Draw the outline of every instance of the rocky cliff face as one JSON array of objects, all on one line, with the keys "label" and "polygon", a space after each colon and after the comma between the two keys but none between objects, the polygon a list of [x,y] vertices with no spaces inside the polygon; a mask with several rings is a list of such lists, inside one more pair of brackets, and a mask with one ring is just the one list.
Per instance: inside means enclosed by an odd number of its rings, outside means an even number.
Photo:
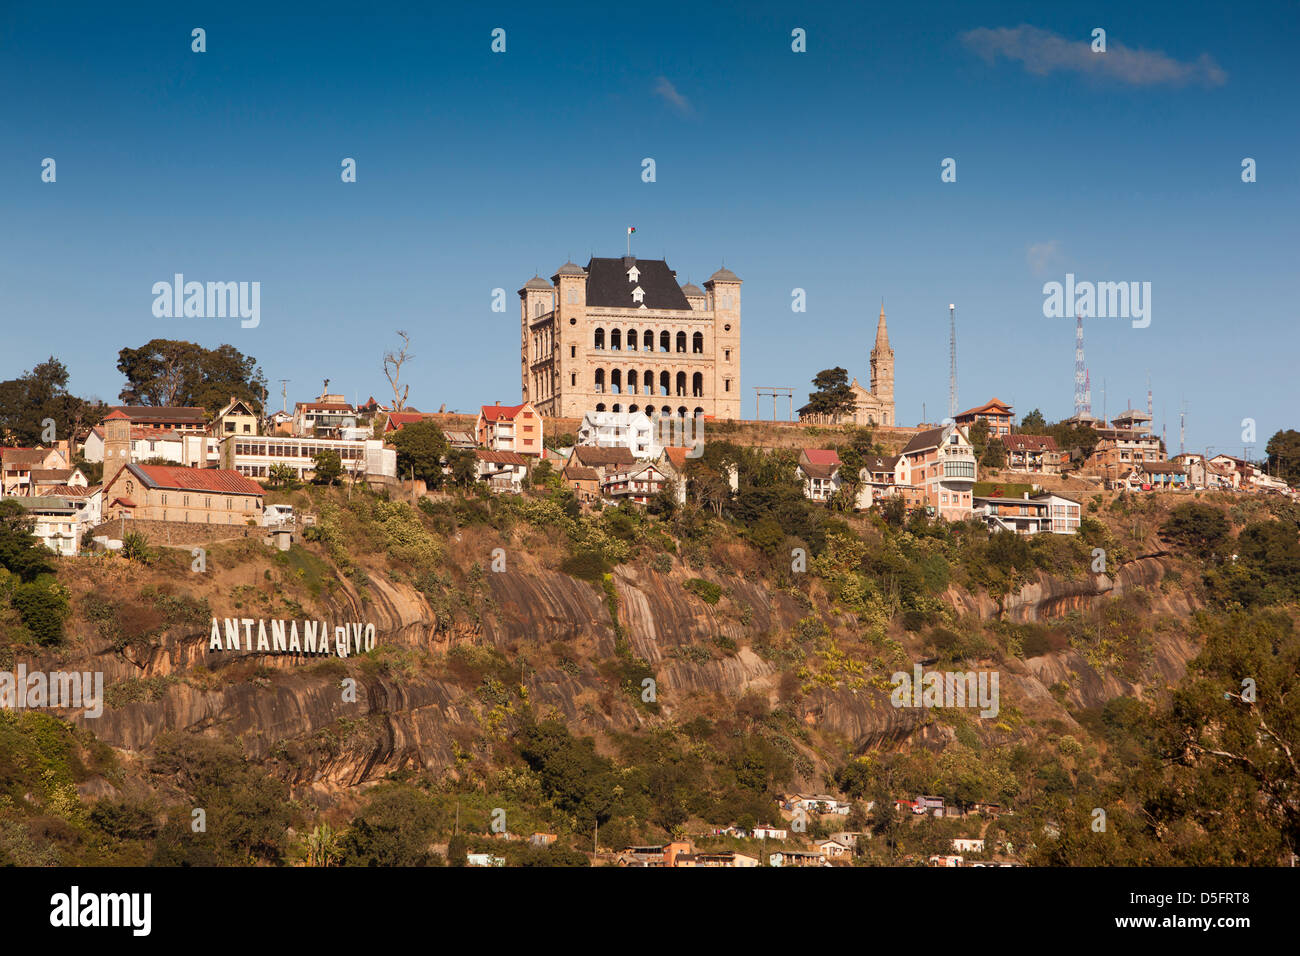
[{"label": "rocky cliff face", "polygon": [[[98,719],[75,718],[102,740],[123,751],[147,753],[160,732],[218,730],[236,736],[249,755],[290,780],[297,793],[327,804],[349,789],[406,766],[454,773],[458,758],[493,731],[490,702],[435,663],[440,654],[461,643],[496,649],[507,660],[526,660],[520,679],[537,713],[561,716],[576,733],[600,735],[691,715],[704,705],[725,709],[752,692],[777,702],[781,671],[755,650],[764,635],[785,632],[810,612],[790,595],[757,581],[707,573],[700,575],[723,586],[724,598],[712,606],[682,586],[698,572],[655,573],[639,567],[620,568],[614,575],[620,621],[633,654],[648,662],[657,684],[659,715],[641,706],[628,694],[612,692],[599,667],[616,656],[616,635],[602,589],[558,572],[523,566],[510,573],[484,575],[485,609],[479,620],[439,620],[422,592],[374,572],[362,593],[346,578],[316,601],[310,617],[334,623],[374,622],[381,646],[409,652],[413,667],[383,669],[358,661],[209,650],[206,631],[117,652],[84,623],[67,649],[27,659],[29,668],[103,670],[107,687],[145,679],[151,690],[143,699],[111,704]],[[875,689],[816,690],[799,700],[797,717],[820,740],[851,751],[944,734],[919,711],[891,707],[888,693]],[[1112,579],[1101,575],[1069,582],[1041,576],[1005,601],[1005,616],[1015,621],[1037,621],[1092,607],[1105,597],[1145,587],[1157,615],[1182,617],[1194,608],[1182,591],[1160,589],[1166,559],[1151,556],[1124,565]],[[1064,682],[1073,705],[1095,706],[1114,696],[1144,694],[1145,687],[1093,669],[1079,653],[1070,650],[1001,664],[1003,705],[1012,700],[1024,714],[1070,719],[1046,688]],[[1162,684],[1178,680],[1196,649],[1185,637],[1169,637],[1156,646],[1149,679]],[[986,619],[998,615],[990,598],[952,590],[946,598],[961,611]],[[240,569],[245,578],[214,576],[208,596],[215,614],[225,615],[232,581],[259,580]],[[126,579],[91,581],[89,586],[131,588],[146,580],[149,572],[132,570]],[[558,662],[551,650],[556,643],[575,649],[576,662]],[[344,699],[344,677],[357,681],[355,702]],[[811,747],[806,754],[820,772],[827,764]],[[290,617],[243,609],[244,617]]]}]

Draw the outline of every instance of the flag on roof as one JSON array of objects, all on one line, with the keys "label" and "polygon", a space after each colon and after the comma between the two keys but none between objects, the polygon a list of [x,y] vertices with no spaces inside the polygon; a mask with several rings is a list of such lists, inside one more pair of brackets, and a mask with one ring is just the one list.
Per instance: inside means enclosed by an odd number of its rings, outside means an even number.
[{"label": "flag on roof", "polygon": [[636,229],[637,228],[633,226],[629,226],[627,232],[628,235],[635,233]]}]

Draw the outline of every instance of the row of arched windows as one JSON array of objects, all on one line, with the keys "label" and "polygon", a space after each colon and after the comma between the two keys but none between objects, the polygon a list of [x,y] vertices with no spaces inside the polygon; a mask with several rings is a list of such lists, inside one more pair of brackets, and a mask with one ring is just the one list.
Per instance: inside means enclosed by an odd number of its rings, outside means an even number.
[{"label": "row of arched windows", "polygon": [[[678,371],[675,377],[667,370],[659,372],[657,378],[653,371],[647,370],[641,373],[634,369],[628,369],[625,374],[621,369],[608,370],[599,367],[594,373],[594,391],[615,394],[637,394],[686,397],[688,385],[687,372]],[[690,396],[700,398],[704,397],[704,375],[696,371],[689,380]]]},{"label": "row of arched windows", "polygon": [[615,403],[609,408],[603,403],[598,403],[595,407],[595,411],[602,412],[608,410],[616,413],[626,411],[630,413],[641,411],[652,418],[675,415],[680,418],[685,418],[689,415],[698,418],[704,415],[704,409],[698,406],[694,408],[693,412],[688,411],[687,406],[679,406],[675,411],[669,406],[665,405],[659,408],[649,404],[643,408],[636,404],[629,405],[625,408],[621,403]]},{"label": "row of arched windows", "polygon": [[[608,350],[654,352],[656,348],[656,334],[651,330],[645,330],[640,334],[634,329],[622,330],[615,328],[608,331]],[[688,337],[685,331],[676,332],[675,340],[670,331],[662,330],[657,336],[658,352],[668,353],[674,350],[678,353],[686,353],[688,348]],[[691,353],[696,354],[704,354],[704,334],[696,331],[690,339]],[[605,349],[607,336],[605,328],[595,328],[594,333],[594,349]]]}]

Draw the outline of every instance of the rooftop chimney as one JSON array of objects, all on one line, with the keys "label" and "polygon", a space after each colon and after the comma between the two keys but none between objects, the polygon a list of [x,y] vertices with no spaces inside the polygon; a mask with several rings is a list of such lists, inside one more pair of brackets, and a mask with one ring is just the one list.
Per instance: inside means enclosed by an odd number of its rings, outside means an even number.
[{"label": "rooftop chimney", "polygon": [[500,400],[496,400],[495,403],[496,406],[500,406],[501,404]]}]

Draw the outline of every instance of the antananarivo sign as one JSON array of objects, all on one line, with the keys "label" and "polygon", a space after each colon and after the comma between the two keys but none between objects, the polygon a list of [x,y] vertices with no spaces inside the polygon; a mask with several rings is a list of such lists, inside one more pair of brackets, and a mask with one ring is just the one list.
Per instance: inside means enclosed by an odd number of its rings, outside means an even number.
[{"label": "antananarivo sign", "polygon": [[375,624],[354,622],[330,628],[326,621],[304,621],[301,633],[297,621],[213,617],[209,645],[209,651],[253,651],[284,654],[335,654],[341,658],[373,650],[376,643]]}]

